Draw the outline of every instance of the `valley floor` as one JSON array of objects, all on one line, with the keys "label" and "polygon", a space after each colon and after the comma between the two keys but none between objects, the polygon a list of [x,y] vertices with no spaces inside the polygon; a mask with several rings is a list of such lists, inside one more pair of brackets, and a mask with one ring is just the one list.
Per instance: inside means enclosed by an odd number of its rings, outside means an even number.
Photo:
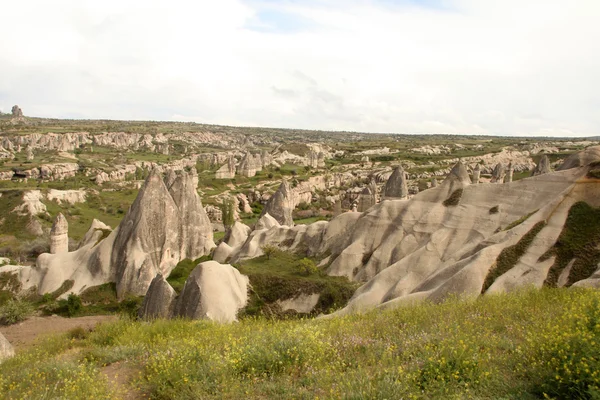
[{"label": "valley floor", "polygon": [[598,398],[600,392],[600,292],[580,289],[543,289],[500,295],[489,295],[473,300],[450,299],[440,304],[425,304],[393,310],[375,310],[365,314],[330,319],[270,320],[263,318],[247,318],[229,325],[219,325],[205,321],[163,320],[147,323],[123,319],[98,325],[92,330],[77,328],[46,340],[34,347],[17,347],[17,356],[0,364],[0,397],[10,399],[68,398],[73,399],[153,398],[157,399],[252,398],[321,398],[373,399],[438,398]]}]

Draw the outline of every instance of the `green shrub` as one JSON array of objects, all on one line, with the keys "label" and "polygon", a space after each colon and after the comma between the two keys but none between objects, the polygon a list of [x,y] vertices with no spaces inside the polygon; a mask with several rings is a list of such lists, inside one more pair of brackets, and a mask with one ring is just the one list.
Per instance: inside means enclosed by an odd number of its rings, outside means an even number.
[{"label": "green shrub", "polygon": [[307,276],[311,275],[316,274],[320,271],[313,260],[306,258],[304,258],[299,261],[298,262],[296,266],[300,275]]},{"label": "green shrub", "polygon": [[143,300],[143,295],[142,297],[133,295],[128,295],[124,300],[120,302],[119,307],[119,311],[124,314],[131,318],[136,319]]},{"label": "green shrub", "polygon": [[494,266],[489,270],[482,287],[481,293],[483,293],[494,283],[497,278],[505,273],[515,266],[519,260],[525,253],[531,244],[533,240],[545,225],[545,221],[540,221],[514,245],[504,248],[497,258]]},{"label": "green shrub", "polygon": [[271,256],[273,255],[279,250],[278,247],[273,245],[268,244],[263,246],[262,245],[261,249],[263,252],[263,253],[267,258],[267,260],[270,260]]},{"label": "green shrub", "polygon": [[72,317],[79,313],[79,312],[82,308],[82,303],[81,299],[78,295],[71,293],[67,298],[67,299],[62,301],[66,301],[66,305],[67,315],[70,317]]},{"label": "green shrub", "polygon": [[455,206],[459,204],[461,198],[463,193],[463,189],[456,189],[445,201],[444,199],[443,205],[446,207]]},{"label": "green shrub", "polygon": [[25,301],[19,300],[9,299],[0,309],[0,323],[9,325],[17,323],[23,321],[33,314],[34,309],[31,303]]}]

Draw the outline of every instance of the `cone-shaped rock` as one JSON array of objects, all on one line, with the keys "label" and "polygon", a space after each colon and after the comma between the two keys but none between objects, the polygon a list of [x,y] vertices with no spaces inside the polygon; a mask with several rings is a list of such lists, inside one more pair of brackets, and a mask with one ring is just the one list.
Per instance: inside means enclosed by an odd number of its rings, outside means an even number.
[{"label": "cone-shaped rock", "polygon": [[268,229],[281,226],[281,224],[274,218],[268,213],[265,213],[265,214],[261,216],[255,225],[254,228],[256,230]]},{"label": "cone-shaped rock", "polygon": [[271,196],[260,215],[261,217],[268,213],[269,214],[282,225],[293,226],[293,221],[292,214],[294,207],[293,198],[293,194],[288,182],[284,180],[276,192]]},{"label": "cone-shaped rock", "polygon": [[478,184],[480,179],[481,169],[479,164],[477,164],[474,169],[473,172],[472,184]]},{"label": "cone-shaped rock", "polygon": [[143,185],[129,211],[119,226],[112,250],[111,263],[116,275],[117,294],[120,299],[127,293],[141,295],[145,294],[152,280],[157,274],[168,275],[176,264],[183,258],[195,258],[208,253],[208,249],[214,247],[211,226],[201,204],[199,197],[195,190],[191,177],[186,174],[177,177],[169,190],[158,172],[153,171]]},{"label": "cone-shaped rock", "polygon": [[174,316],[195,319],[208,319],[219,322],[234,322],[237,318],[237,312],[247,304],[248,278],[230,265],[226,264],[221,264],[215,261],[208,261],[199,264],[190,274],[178,299],[175,309]]},{"label": "cone-shaped rock", "polygon": [[384,193],[385,198],[405,198],[408,194],[408,188],[406,179],[406,175],[404,170],[401,166],[397,166],[394,170],[389,178],[385,184]]},{"label": "cone-shaped rock", "polygon": [[466,184],[471,184],[471,179],[469,175],[468,171],[464,165],[459,160],[453,167],[448,175],[444,181],[444,183],[451,182],[458,182]]},{"label": "cone-shaped rock", "polygon": [[240,162],[238,169],[239,174],[245,177],[252,177],[256,175],[255,161],[254,158],[250,153],[246,153]]},{"label": "cone-shaped rock", "polygon": [[175,291],[164,278],[161,274],[158,274],[152,281],[146,294],[142,305],[139,311],[139,317],[148,320],[160,318],[169,318],[175,303],[176,293]]},{"label": "cone-shaped rock", "polygon": [[60,212],[56,218],[52,226],[50,234],[50,253],[53,254],[68,253],[68,223],[65,217]]},{"label": "cone-shaped rock", "polygon": [[545,174],[551,172],[550,163],[549,159],[548,159],[547,155],[543,155],[540,159],[539,163],[536,166],[532,172],[531,176],[535,176]]},{"label": "cone-shaped rock", "polygon": [[498,163],[495,167],[492,173],[492,176],[490,182],[493,183],[502,183],[504,182],[504,178],[506,173],[504,165],[502,163]]}]

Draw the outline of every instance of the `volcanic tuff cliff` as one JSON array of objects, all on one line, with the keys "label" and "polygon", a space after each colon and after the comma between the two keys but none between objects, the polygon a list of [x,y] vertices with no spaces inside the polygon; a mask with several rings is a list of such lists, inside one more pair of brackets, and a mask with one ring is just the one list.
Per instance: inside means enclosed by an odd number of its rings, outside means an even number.
[{"label": "volcanic tuff cliff", "polygon": [[179,261],[186,258],[194,259],[207,254],[214,246],[212,228],[195,188],[192,176],[182,171],[179,175],[168,174],[168,187],[158,172],[151,173],[140,190],[136,199],[120,224],[114,231],[99,221],[95,221],[76,251],[57,254],[43,254],[39,256],[35,267],[18,267],[4,272],[17,272],[25,289],[36,286],[40,294],[56,291],[66,280],[74,281],[71,292],[78,293],[86,288],[109,282],[116,282],[118,298],[123,298],[128,292],[143,296],[157,273],[167,276]]},{"label": "volcanic tuff cliff", "polygon": [[[232,250],[232,261],[259,256],[263,245],[269,243],[291,251],[301,251],[320,258],[328,274],[343,276],[365,283],[355,294],[341,314],[382,306],[386,307],[427,299],[436,301],[452,294],[475,296],[485,293],[508,291],[524,286],[559,285],[600,285],[600,260],[594,252],[588,259],[594,259],[584,266],[579,254],[566,255],[555,244],[572,229],[568,223],[577,213],[588,212],[592,221],[600,206],[600,180],[594,177],[600,172],[600,147],[592,147],[564,161],[570,168],[508,183],[471,185],[471,180],[465,167],[458,162],[442,184],[420,193],[409,200],[387,200],[375,205],[364,213],[350,212],[342,214],[329,222],[324,221],[295,227],[279,226],[253,231],[244,244]],[[585,240],[597,240],[599,233],[594,226]],[[594,248],[600,244],[600,238],[597,243],[579,243],[578,246]]]}]

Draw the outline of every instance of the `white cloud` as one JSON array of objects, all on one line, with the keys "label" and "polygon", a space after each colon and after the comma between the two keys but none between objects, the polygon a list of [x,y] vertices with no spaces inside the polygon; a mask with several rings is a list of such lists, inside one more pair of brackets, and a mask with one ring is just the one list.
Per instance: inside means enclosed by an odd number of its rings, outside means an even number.
[{"label": "white cloud", "polygon": [[415,2],[379,2],[374,0],[288,1],[232,0],[210,1],[47,1],[22,0],[3,5],[4,18],[0,31],[0,103],[5,110],[18,103],[27,114],[66,117],[143,119],[179,119],[222,124],[406,133],[481,133],[511,135],[599,135],[600,39],[600,3],[594,0],[518,1],[445,0],[444,7],[420,6]]}]

